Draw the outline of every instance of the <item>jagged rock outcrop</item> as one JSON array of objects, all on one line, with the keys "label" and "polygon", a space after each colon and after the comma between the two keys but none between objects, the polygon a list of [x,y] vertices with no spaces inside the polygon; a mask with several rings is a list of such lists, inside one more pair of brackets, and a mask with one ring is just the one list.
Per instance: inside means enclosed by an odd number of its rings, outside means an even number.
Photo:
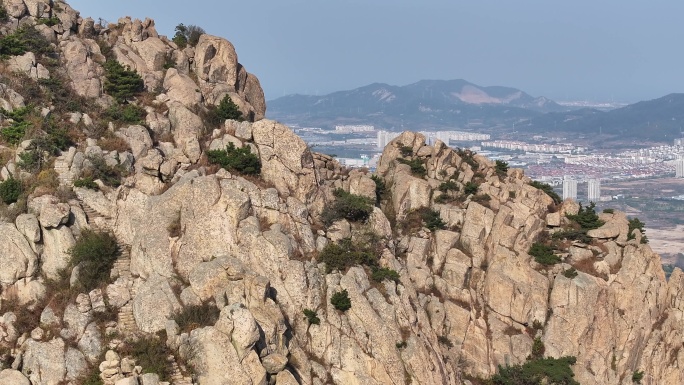
[{"label": "jagged rock outcrop", "polygon": [[[421,134],[406,132],[387,145],[373,177],[387,186],[384,192],[366,170],[347,170],[331,157],[314,152],[285,125],[265,119],[265,101],[259,81],[239,64],[234,48],[227,40],[204,34],[195,47],[181,48],[157,32],[153,21],[123,18],[107,27],[81,17],[63,1],[4,1],[10,18],[0,29],[5,34],[43,18],[57,17],[34,28],[55,48],[56,62],[31,53],[8,58],[8,79],[15,70],[37,80],[61,81],[75,99],[88,101],[76,111],[43,94],[39,100],[15,79],[0,80],[0,107],[9,111],[37,102],[35,118],[55,120],[60,128],[80,134],[33,177],[18,155],[32,151],[31,139],[0,149],[11,154],[0,169],[1,180],[30,178],[44,184],[24,194],[20,202],[3,207],[0,229],[0,364],[0,384],[76,384],[86,376],[99,376],[107,385],[202,384],[467,384],[466,376],[489,378],[501,366],[523,364],[540,343],[548,357],[575,356],[574,375],[581,384],[629,385],[636,370],[659,384],[684,383],[682,347],[684,274],[677,268],[667,282],[657,256],[623,213],[599,214],[602,225],[586,231],[586,238],[561,242],[553,252],[560,262],[548,266],[530,255],[530,247],[568,229],[581,206],[570,200],[557,205],[518,170],[499,171],[493,162],[468,151],[453,149],[438,141],[430,147]],[[95,288],[82,286],[88,264],[73,266],[70,250],[88,230],[114,234],[117,258],[105,267],[106,282]],[[125,123],[116,117],[117,102],[103,91],[105,60],[116,60],[138,72],[150,94],[133,96],[126,104],[143,111],[145,116]],[[207,152],[232,145],[256,155],[262,168],[256,177],[210,163]],[[321,261],[330,244],[364,245],[361,263],[331,270]],[[366,203],[364,221],[349,215],[324,219],[340,194],[338,188]],[[226,95],[239,107],[247,121],[206,119]],[[342,312],[330,302],[333,295],[345,290],[352,307]],[[158,352],[154,360],[145,360],[139,350]],[[144,373],[159,363],[159,373]]]}]

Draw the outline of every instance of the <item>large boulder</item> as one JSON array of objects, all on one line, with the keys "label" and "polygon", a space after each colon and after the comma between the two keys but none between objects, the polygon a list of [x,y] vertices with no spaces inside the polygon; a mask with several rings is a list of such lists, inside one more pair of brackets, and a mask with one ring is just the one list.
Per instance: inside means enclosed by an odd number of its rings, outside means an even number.
[{"label": "large boulder", "polygon": [[38,261],[37,257],[26,238],[21,234],[13,224],[0,222],[0,257],[2,260],[2,265],[0,268],[0,283],[7,285],[15,283],[17,280],[34,275],[38,266]]},{"label": "large boulder", "polygon": [[136,323],[141,330],[148,333],[155,333],[162,330],[165,330],[167,321],[173,317],[173,315],[181,309],[181,305],[175,295],[170,285],[166,279],[160,276],[152,276],[138,288],[138,292],[133,301],[133,313]]}]

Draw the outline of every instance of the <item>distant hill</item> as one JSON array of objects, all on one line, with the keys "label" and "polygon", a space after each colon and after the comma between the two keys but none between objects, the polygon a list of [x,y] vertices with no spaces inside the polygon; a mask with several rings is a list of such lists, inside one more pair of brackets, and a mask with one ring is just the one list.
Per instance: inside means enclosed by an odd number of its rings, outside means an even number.
[{"label": "distant hill", "polygon": [[569,108],[561,106],[553,101],[543,97],[534,97],[518,89],[498,86],[482,87],[463,80],[424,80],[405,86],[393,86],[386,84],[376,83],[352,90],[337,92],[322,96],[300,95],[289,95],[268,102],[268,117],[294,123],[327,126],[342,123],[365,123],[387,128],[404,128],[450,127],[465,125],[476,120],[489,125],[533,118],[547,112],[567,111]]},{"label": "distant hill", "polygon": [[531,132],[568,132],[609,135],[639,139],[659,141],[669,141],[680,136],[680,130],[684,128],[684,94],[678,93],[673,93],[657,99],[635,103],[621,108],[605,112],[593,109],[583,109],[567,112],[549,113],[532,118],[529,122],[515,125],[518,130]]}]

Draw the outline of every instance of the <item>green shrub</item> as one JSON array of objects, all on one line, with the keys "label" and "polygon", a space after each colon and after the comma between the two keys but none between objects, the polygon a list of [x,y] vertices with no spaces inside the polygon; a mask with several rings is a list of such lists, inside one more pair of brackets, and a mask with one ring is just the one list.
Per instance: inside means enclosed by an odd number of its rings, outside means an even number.
[{"label": "green shrub", "polygon": [[545,347],[540,337],[536,337],[533,341],[531,356],[534,359],[538,359],[542,358],[545,351]]},{"label": "green shrub", "polygon": [[321,214],[322,221],[328,226],[334,222],[341,219],[345,219],[356,222],[362,222],[367,220],[373,211],[373,201],[367,197],[350,193],[338,188],[333,192],[335,199],[332,203],[326,206]]},{"label": "green shrub", "polygon": [[335,270],[344,272],[349,268],[356,265],[373,266],[377,266],[378,256],[368,245],[362,245],[358,243],[354,243],[350,238],[340,240],[338,243],[328,243],[321,251],[318,257],[318,261],[325,263],[326,269],[326,273],[330,273]]},{"label": "green shrub", "polygon": [[565,239],[577,241],[588,244],[592,242],[592,239],[587,235],[587,231],[583,230],[569,229],[565,230],[556,232],[551,237],[556,240]]},{"label": "green shrub", "polygon": [[610,214],[614,214],[614,209],[611,208],[607,208],[603,210],[603,213]]},{"label": "green shrub", "polygon": [[578,213],[575,215],[565,215],[570,219],[576,222],[580,226],[581,230],[586,231],[599,228],[605,223],[599,219],[599,218],[595,211],[595,203],[591,202],[588,206],[584,207],[583,208],[581,202],[579,205],[580,207]]},{"label": "green shrub", "polygon": [[26,132],[30,126],[30,122],[14,122],[9,126],[1,129],[0,134],[7,143],[11,145],[16,145],[20,143],[24,139]]},{"label": "green shrub", "polygon": [[335,308],[335,309],[339,310],[343,312],[351,308],[351,301],[349,297],[346,289],[342,290],[342,291],[334,293],[331,298],[331,303]]},{"label": "green shrub", "polygon": [[508,163],[504,161],[500,160],[496,160],[495,170],[497,175],[500,177],[503,177],[507,175],[507,172],[509,168]]},{"label": "green shrub", "polygon": [[380,176],[376,175],[372,175],[371,178],[375,183],[376,204],[380,205],[379,204],[384,197],[386,196],[387,192],[387,187],[385,182]]},{"label": "green shrub", "polygon": [[9,16],[7,11],[5,8],[3,3],[1,1],[0,4],[0,22],[5,22],[9,20]]},{"label": "green shrub", "polygon": [[258,175],[261,171],[261,162],[258,156],[252,153],[249,146],[246,145],[241,148],[236,148],[233,143],[229,143],[225,150],[211,150],[206,152],[210,163],[217,164],[223,168],[230,171],[248,175]]},{"label": "green shrub", "polygon": [[473,171],[475,171],[479,168],[479,164],[477,162],[474,157],[476,154],[475,152],[467,149],[463,149],[459,148],[457,150],[457,155],[461,158],[463,162],[469,165]]},{"label": "green shrub", "polygon": [[80,178],[75,180],[73,184],[74,184],[74,187],[85,188],[93,190],[99,190],[99,186],[95,183],[92,177],[83,177],[85,178]]},{"label": "green shrub", "polygon": [[532,181],[531,183],[530,181],[530,186],[534,187],[541,190],[545,193],[550,197],[551,197],[554,203],[559,205],[562,201],[561,197],[553,190],[553,187],[548,184],[536,181]]},{"label": "green shrub", "polygon": [[94,366],[94,367],[90,369],[88,373],[82,377],[81,382],[76,382],[82,385],[104,385],[104,383],[100,376],[100,372],[98,368]]},{"label": "green shrub", "polygon": [[119,254],[119,249],[115,236],[108,232],[98,232],[86,229],[82,231],[81,235],[74,245],[69,251],[71,258],[70,265],[73,267],[80,264],[79,277],[79,283],[85,291],[90,291],[102,285],[108,281],[110,277],[110,272]]},{"label": "green shrub", "polygon": [[399,149],[401,156],[406,157],[408,157],[412,155],[413,153],[413,148],[410,146],[401,146]]},{"label": "green shrub", "polygon": [[144,87],[144,82],[137,72],[125,67],[115,60],[111,59],[106,61],[104,65],[105,73],[104,91],[111,96],[118,102],[124,104],[129,99],[143,91]]},{"label": "green shrub", "polygon": [[499,366],[499,372],[492,377],[493,384],[498,385],[538,385],[542,384],[567,385],[581,385],[574,378],[571,366],[577,362],[575,357],[568,356],[557,359],[553,358],[542,358],[529,361],[522,365],[518,365],[507,367]]},{"label": "green shrub", "polygon": [[121,185],[121,180],[125,173],[121,166],[108,166],[103,157],[97,156],[92,156],[87,159],[92,163],[92,168],[88,170],[84,173],[84,178],[90,178],[94,180],[99,179],[106,185],[115,188]]},{"label": "green shrub", "polygon": [[400,277],[398,272],[388,268],[380,267],[378,268],[374,268],[372,271],[371,277],[374,281],[378,282],[382,282],[384,280],[389,280],[393,281],[397,283],[399,282]]},{"label": "green shrub", "polygon": [[22,26],[12,33],[4,36],[0,36],[0,56],[11,56],[22,55],[27,52],[32,52],[40,57],[43,55],[53,53],[53,48],[44,36],[34,28],[31,26]]},{"label": "green shrub", "polygon": [[189,332],[200,327],[213,326],[218,321],[220,314],[220,310],[214,305],[207,303],[203,304],[197,305],[184,306],[181,311],[175,314],[174,319],[182,332]]},{"label": "green shrub", "polygon": [[21,182],[13,178],[10,178],[0,183],[0,198],[5,204],[9,204],[17,202],[22,193],[22,187]]},{"label": "green shrub", "polygon": [[309,309],[304,309],[303,312],[307,320],[310,325],[319,325],[320,323],[320,319],[317,315],[317,312]]},{"label": "green shrub", "polygon": [[[636,237],[632,234],[633,230],[638,229],[642,234],[642,243],[647,243],[648,241],[645,235],[645,228],[644,230],[645,223],[641,221],[636,217],[634,218],[629,219],[628,224],[628,240],[636,239],[634,238]],[[646,239],[645,241],[643,240]]]},{"label": "green shrub", "polygon": [[172,373],[167,357],[174,353],[167,346],[163,337],[151,335],[140,338],[127,344],[121,351],[122,354],[132,356],[135,360],[137,365],[142,366],[142,373],[154,373],[158,374],[161,381],[169,381]]},{"label": "green shrub", "polygon": [[414,176],[422,178],[426,176],[427,172],[421,159],[416,159],[408,160],[400,158],[399,157],[398,161],[403,164],[409,165],[411,172]]},{"label": "green shrub", "polygon": [[644,372],[642,371],[637,371],[634,371],[632,377],[632,381],[637,383],[640,384],[644,376]]},{"label": "green shrub", "polygon": [[535,242],[530,248],[528,252],[529,255],[533,256],[536,262],[543,265],[552,265],[561,262],[560,258],[554,254],[554,250],[549,246],[539,242]]},{"label": "green shrub", "polygon": [[54,16],[53,17],[47,18],[40,18],[35,22],[39,25],[46,25],[50,27],[52,27],[56,25],[61,23],[60,19],[58,17]]},{"label": "green shrub", "polygon": [[421,212],[422,219],[425,225],[429,230],[434,231],[440,229],[446,229],[446,223],[444,223],[440,215],[437,211],[430,209],[423,209]]},{"label": "green shrub", "polygon": [[470,181],[464,185],[464,194],[467,195],[475,194],[478,192],[479,186],[477,183]]},{"label": "green shrub", "polygon": [[443,193],[446,193],[450,191],[458,191],[458,186],[453,180],[450,180],[443,182],[438,186],[438,190]]},{"label": "green shrub", "polygon": [[217,116],[222,120],[232,119],[233,120],[244,121],[243,116],[237,105],[234,103],[229,95],[226,95],[220,102],[216,110]]},{"label": "green shrub", "polygon": [[198,42],[200,36],[205,33],[204,29],[198,26],[192,25],[185,26],[182,22],[175,27],[175,34],[172,40],[180,49],[185,49],[188,45],[195,46]]},{"label": "green shrub", "polygon": [[578,274],[578,273],[574,267],[572,267],[569,269],[564,271],[563,274],[566,278],[572,279],[576,277]]},{"label": "green shrub", "polygon": [[43,164],[46,159],[42,156],[42,153],[34,149],[30,149],[32,150],[25,151],[18,155],[20,159],[17,166],[23,170],[31,173],[35,173],[41,169]]},{"label": "green shrub", "polygon": [[105,110],[103,113],[104,118],[116,123],[127,124],[133,124],[140,125],[144,123],[144,120],[147,113],[143,108],[133,104],[128,104],[124,105],[118,104],[114,104]]}]

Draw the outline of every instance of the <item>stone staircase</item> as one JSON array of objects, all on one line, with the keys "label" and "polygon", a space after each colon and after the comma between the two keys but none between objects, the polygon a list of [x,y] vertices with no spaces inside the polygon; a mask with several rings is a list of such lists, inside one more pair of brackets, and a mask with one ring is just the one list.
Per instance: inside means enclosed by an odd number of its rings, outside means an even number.
[{"label": "stone staircase", "polygon": [[193,385],[192,379],[189,377],[183,376],[183,372],[180,367],[176,361],[174,356],[172,355],[168,357],[169,364],[171,367],[171,371],[170,380],[171,384],[176,385]]},{"label": "stone staircase", "polygon": [[[122,278],[129,290],[131,298],[135,297],[134,281],[130,269],[131,264],[130,247],[117,238],[117,243],[120,254],[115,262],[111,273],[112,277],[117,277]],[[125,333],[137,333],[139,330],[135,321],[133,313],[132,300],[119,309],[118,316],[118,326],[121,332]],[[80,203],[90,226],[93,230],[100,231],[111,231],[111,228],[107,225],[110,219],[102,215],[82,201]]]}]

